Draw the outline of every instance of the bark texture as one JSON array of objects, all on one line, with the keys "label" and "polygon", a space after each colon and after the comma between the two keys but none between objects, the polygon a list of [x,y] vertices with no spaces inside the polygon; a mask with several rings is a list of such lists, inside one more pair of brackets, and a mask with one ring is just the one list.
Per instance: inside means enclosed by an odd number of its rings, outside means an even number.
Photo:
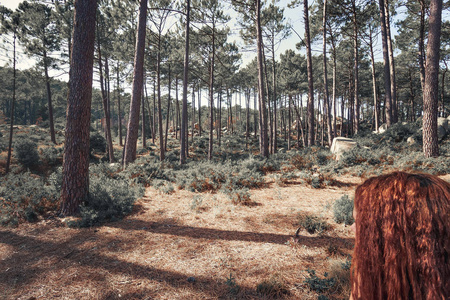
[{"label": "bark texture", "polygon": [[93,67],[94,44],[95,40],[95,25],[97,2],[96,0],[77,0],[75,3],[73,45],[71,56],[70,79],[65,137],[65,147],[63,163],[63,179],[61,195],[61,214],[66,216],[75,214],[78,212],[80,204],[87,199],[89,190],[89,148],[91,105],[92,89]]}]

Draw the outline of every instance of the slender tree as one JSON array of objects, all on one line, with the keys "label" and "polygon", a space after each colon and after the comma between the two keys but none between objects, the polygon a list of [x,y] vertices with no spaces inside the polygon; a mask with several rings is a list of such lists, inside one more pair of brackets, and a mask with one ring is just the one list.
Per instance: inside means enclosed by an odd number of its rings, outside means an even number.
[{"label": "slender tree", "polygon": [[435,157],[439,156],[439,152],[437,130],[438,100],[439,68],[439,60],[440,44],[441,28],[442,10],[443,0],[431,0],[430,7],[429,28],[427,50],[426,56],[427,58],[425,78],[425,85],[423,99],[423,108],[424,112],[423,121],[423,150],[425,157]]},{"label": "slender tree", "polygon": [[78,212],[80,204],[87,200],[89,189],[89,145],[91,106],[92,88],[94,47],[95,37],[95,24],[97,0],[75,0],[75,6],[73,40],[71,60],[67,114],[65,136],[65,148],[63,160],[63,178],[61,194],[61,215],[74,215]]},{"label": "slender tree", "polygon": [[139,125],[140,105],[143,83],[143,75],[144,55],[146,31],[147,9],[147,0],[141,0],[140,3],[139,14],[138,29],[136,35],[136,42],[134,64],[134,68],[132,88],[132,92],[129,117],[127,128],[127,134],[124,148],[123,163],[124,167],[136,159],[136,152],[138,135]]},{"label": "slender tree", "polygon": [[186,164],[187,142],[188,144],[187,135],[187,126],[188,122],[187,105],[187,92],[188,88],[189,66],[189,42],[190,20],[190,0],[186,0],[186,11],[185,34],[185,49],[184,62],[183,85],[183,89],[182,110],[180,139],[181,143],[180,156],[180,164]]}]

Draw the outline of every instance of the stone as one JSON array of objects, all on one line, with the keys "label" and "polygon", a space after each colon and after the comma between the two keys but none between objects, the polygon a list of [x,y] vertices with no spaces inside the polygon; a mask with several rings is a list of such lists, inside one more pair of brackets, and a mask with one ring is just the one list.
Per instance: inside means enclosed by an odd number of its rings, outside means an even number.
[{"label": "stone", "polygon": [[385,123],[380,126],[379,127],[377,133],[381,134],[385,132],[386,131],[388,127],[386,123]]},{"label": "stone", "polygon": [[339,160],[344,152],[348,151],[357,146],[357,144],[353,139],[341,137],[336,137],[335,139],[334,137],[330,150],[335,156],[337,161],[338,160]]}]

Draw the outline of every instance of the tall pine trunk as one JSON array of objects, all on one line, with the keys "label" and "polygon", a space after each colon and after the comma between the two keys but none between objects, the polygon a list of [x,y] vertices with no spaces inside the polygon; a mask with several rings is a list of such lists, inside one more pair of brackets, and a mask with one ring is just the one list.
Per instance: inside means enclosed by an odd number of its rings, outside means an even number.
[{"label": "tall pine trunk", "polygon": [[315,142],[314,141],[314,123],[315,125],[314,116],[314,98],[313,75],[312,63],[311,50],[310,34],[309,25],[309,12],[308,1],[304,0],[304,15],[305,33],[305,37],[307,61],[308,92],[307,111],[308,125],[308,141],[307,146],[313,146]]},{"label": "tall pine trunk", "polygon": [[52,101],[52,97],[50,85],[50,79],[48,73],[48,59],[46,51],[44,51],[43,54],[44,71],[45,75],[46,86],[48,105],[49,120],[50,130],[51,140],[55,145],[56,143],[55,132],[54,127],[53,110]]},{"label": "tall pine trunk", "polygon": [[326,112],[327,123],[328,139],[328,144],[331,148],[333,137],[333,133],[331,123],[331,112],[329,100],[328,76],[327,69],[326,41],[326,34],[327,12],[327,0],[324,0],[323,7],[323,22],[322,26],[323,34],[323,66],[324,78],[323,76],[324,84],[324,88],[325,94],[324,96]]},{"label": "tall pine trunk", "polygon": [[134,66],[132,89],[129,117],[127,129],[127,137],[125,142],[123,163],[124,167],[136,159],[136,152],[138,135],[139,125],[140,105],[143,83],[143,72],[144,58],[145,42],[146,30],[147,8],[147,0],[141,0],[140,2],[139,17],[135,51]]},{"label": "tall pine trunk", "polygon": [[188,84],[189,62],[189,37],[190,15],[190,0],[186,0],[186,14],[185,37],[185,49],[184,62],[183,85],[183,94],[182,107],[181,130],[181,135],[180,164],[186,164],[187,142],[188,144],[187,137],[187,126],[188,122],[187,107],[187,96]]},{"label": "tall pine trunk", "polygon": [[63,178],[61,194],[61,215],[74,215],[79,211],[79,207],[83,202],[87,200],[89,191],[89,148],[90,126],[94,51],[95,35],[95,22],[97,6],[97,1],[93,0],[76,0],[75,5],[73,43],[71,58],[69,87],[65,136],[65,146],[63,162]]},{"label": "tall pine trunk", "polygon": [[261,124],[260,150],[262,156],[267,157],[269,156],[268,133],[267,130],[268,125],[267,116],[267,111],[266,107],[264,86],[263,59],[263,45],[261,25],[261,0],[256,0],[256,19],[257,41],[257,58],[258,80],[258,89]]},{"label": "tall pine trunk", "polygon": [[423,118],[423,150],[425,157],[435,157],[439,156],[437,128],[438,103],[439,65],[440,40],[441,30],[442,8],[443,2],[442,0],[431,0],[430,8],[429,27],[427,50],[426,57],[427,57],[423,106],[424,115]]},{"label": "tall pine trunk", "polygon": [[386,122],[388,127],[393,124],[392,111],[391,83],[390,76],[390,62],[388,50],[387,31],[385,19],[384,0],[379,0],[380,16],[381,23],[382,43],[383,52],[384,68],[384,76],[385,98],[385,114]]}]

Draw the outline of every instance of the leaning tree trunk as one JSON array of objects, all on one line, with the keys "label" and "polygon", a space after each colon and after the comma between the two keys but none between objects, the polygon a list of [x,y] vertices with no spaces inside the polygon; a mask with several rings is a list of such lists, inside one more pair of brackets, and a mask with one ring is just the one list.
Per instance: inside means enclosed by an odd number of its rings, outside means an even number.
[{"label": "leaning tree trunk", "polygon": [[138,135],[139,125],[140,105],[143,83],[143,74],[144,56],[145,44],[146,28],[147,6],[147,0],[140,0],[140,6],[139,17],[135,51],[133,80],[132,87],[132,92],[127,130],[127,136],[124,149],[123,162],[124,167],[136,159],[136,152]]},{"label": "leaning tree trunk", "polygon": [[427,57],[424,94],[423,103],[424,108],[423,125],[423,150],[425,157],[435,157],[439,156],[438,138],[437,131],[438,97],[439,54],[440,48],[441,23],[442,15],[442,10],[443,0],[431,0],[430,8],[429,27],[428,41],[426,57]]},{"label": "leaning tree trunk", "polygon": [[61,195],[61,215],[73,215],[77,213],[81,204],[87,200],[89,191],[89,148],[90,127],[94,49],[95,35],[95,24],[97,1],[93,0],[76,0],[75,5],[73,43],[71,58],[70,74],[66,124],[65,137],[65,146],[63,162],[63,177]]}]

